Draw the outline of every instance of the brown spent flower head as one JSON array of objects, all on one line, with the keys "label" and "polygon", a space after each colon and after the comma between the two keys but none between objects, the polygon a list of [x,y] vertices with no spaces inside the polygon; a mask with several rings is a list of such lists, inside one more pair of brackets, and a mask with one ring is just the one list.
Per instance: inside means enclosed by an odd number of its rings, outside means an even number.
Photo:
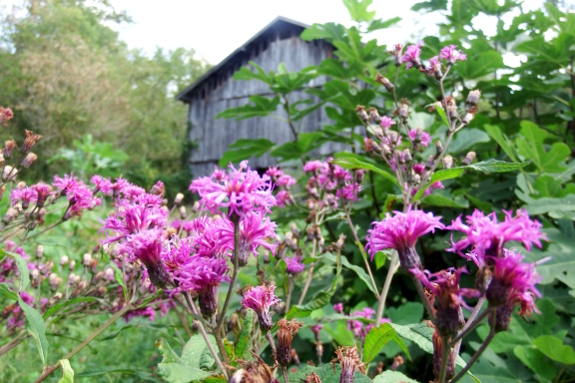
[{"label": "brown spent flower head", "polygon": [[394,86],[390,81],[390,80],[378,73],[377,73],[374,81],[383,85],[388,91],[392,91],[394,87]]},{"label": "brown spent flower head", "polygon": [[291,352],[292,348],[291,345],[293,338],[303,324],[294,319],[288,322],[284,317],[278,323],[279,328],[277,334],[278,344],[277,351],[277,355],[278,363],[282,366],[287,366],[291,361]]},{"label": "brown spent flower head", "polygon": [[0,107],[0,124],[4,123],[4,126],[7,126],[8,121],[12,119],[14,115],[11,109],[9,108]]},{"label": "brown spent flower head", "polygon": [[[306,374],[305,379],[305,383],[322,383],[320,377],[314,372],[310,374]],[[304,381],[303,378],[302,381]]]},{"label": "brown spent flower head", "polygon": [[228,383],[270,383],[274,382],[273,373],[267,364],[256,354],[252,352],[253,357],[257,360],[249,362],[241,362],[242,368],[238,370],[232,375],[228,381]]},{"label": "brown spent flower head", "polygon": [[360,105],[359,104],[356,108],[356,112],[358,112],[359,116],[363,122],[367,122],[369,119],[369,117],[366,111],[364,106]]},{"label": "brown spent flower head", "polygon": [[37,157],[37,156],[35,153],[31,152],[26,155],[26,157],[22,160],[21,164],[24,168],[28,168],[36,161]]},{"label": "brown spent flower head", "polygon": [[354,374],[356,370],[362,372],[360,373],[366,374],[366,367],[359,357],[359,353],[356,347],[343,346],[338,348],[335,353],[336,353],[336,358],[332,359],[331,362],[333,364],[334,372],[335,374],[336,362],[339,362],[342,368],[340,379],[340,383],[353,383],[354,378]]},{"label": "brown spent flower head", "polygon": [[40,135],[34,134],[34,132],[27,130],[25,130],[26,137],[24,142],[21,148],[21,153],[25,154],[29,153],[36,142],[40,140],[43,137]]},{"label": "brown spent flower head", "polygon": [[12,157],[14,149],[17,147],[16,141],[14,140],[6,140],[3,154],[4,157],[9,159]]}]

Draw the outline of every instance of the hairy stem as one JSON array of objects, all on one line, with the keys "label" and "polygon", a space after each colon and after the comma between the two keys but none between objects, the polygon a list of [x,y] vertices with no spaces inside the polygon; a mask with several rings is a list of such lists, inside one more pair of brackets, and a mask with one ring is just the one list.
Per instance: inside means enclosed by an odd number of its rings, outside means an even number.
[{"label": "hairy stem", "polygon": [[270,330],[268,330],[265,335],[267,340],[268,340],[270,347],[271,348],[274,360],[276,363],[277,365],[277,349],[272,335]]},{"label": "hairy stem", "polygon": [[[312,280],[314,269],[315,263],[312,263],[308,271],[308,273],[306,281],[299,299],[298,304],[298,305],[302,305],[310,285]],[[317,243],[317,239],[314,239],[313,242],[311,257],[313,259],[315,259],[315,255]]]},{"label": "hairy stem", "polygon": [[291,302],[291,298],[294,286],[294,278],[292,275],[288,275],[288,290],[286,296],[286,302],[285,311],[286,313],[290,311],[289,310]]},{"label": "hairy stem", "polygon": [[449,343],[449,338],[447,337],[441,337],[443,348],[442,364],[440,372],[439,381],[439,383],[444,383],[446,378],[448,361],[449,357],[450,348]]},{"label": "hairy stem", "polygon": [[430,319],[434,324],[435,322],[435,317],[433,309],[425,293],[422,283],[419,279],[415,278],[410,272],[410,275],[413,281],[417,291]]},{"label": "hairy stem", "polygon": [[289,379],[287,369],[287,367],[283,366],[281,367],[284,381],[284,383],[289,383]]},{"label": "hairy stem", "polygon": [[464,327],[460,332],[451,342],[452,346],[453,345],[467,335],[477,327],[489,313],[490,309],[488,309],[484,311],[472,321],[467,327]]},{"label": "hairy stem", "polygon": [[375,322],[375,326],[379,328],[383,315],[386,301],[394,274],[396,273],[399,267],[399,262],[397,253],[393,253],[392,257],[388,271],[386,277],[378,302],[378,306],[376,314]]},{"label": "hairy stem", "polygon": [[[70,359],[85,347],[93,340],[104,331],[118,319],[122,316],[132,308],[130,304],[127,304],[111,318],[99,328],[95,331],[85,340],[75,348],[69,353],[61,359]],[[35,382],[36,383],[42,382],[45,378],[52,374],[60,365],[59,360],[55,365],[47,368],[40,376]]]}]

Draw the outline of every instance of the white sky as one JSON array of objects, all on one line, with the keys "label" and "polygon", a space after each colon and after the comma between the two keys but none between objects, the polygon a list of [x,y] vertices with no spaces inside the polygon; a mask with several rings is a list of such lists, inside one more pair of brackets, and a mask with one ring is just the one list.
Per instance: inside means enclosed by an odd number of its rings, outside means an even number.
[{"label": "white sky", "polygon": [[[130,47],[139,47],[150,53],[157,46],[173,49],[179,47],[192,48],[212,64],[216,64],[240,46],[278,16],[284,16],[306,24],[333,22],[350,25],[351,21],[345,7],[340,0],[165,0],[159,1],[143,0],[110,0],[116,9],[127,10],[134,20],[133,24],[122,27],[120,31],[120,37],[127,42]],[[376,10],[378,15],[385,19],[397,16],[405,18],[401,23],[403,27],[413,25],[414,14],[408,10],[417,0],[374,0],[370,10]],[[377,36],[381,43],[394,43],[398,40],[407,41],[412,31],[420,31],[425,25],[420,23],[414,28],[395,28]],[[432,19],[424,24],[433,28]]]},{"label": "white sky", "polygon": [[[341,0],[109,0],[117,10],[125,10],[132,17],[133,23],[120,26],[120,38],[127,42],[129,48],[141,48],[150,55],[158,47],[173,49],[180,47],[195,49],[198,54],[212,64],[216,64],[248,40],[275,18],[281,15],[310,25],[314,23],[336,22],[346,25],[352,24],[346,9]],[[412,41],[422,36],[438,33],[437,23],[443,21],[440,15],[421,15],[410,11],[411,6],[420,0],[374,0],[369,10],[376,10],[377,16],[386,19],[398,16],[404,18],[397,27],[376,32],[372,35],[382,45]],[[474,27],[483,29],[489,36],[495,32],[496,21],[494,17],[483,17],[474,19]],[[540,8],[543,0],[524,0],[524,11]],[[0,6],[5,5],[22,4],[22,0],[0,0]]]}]

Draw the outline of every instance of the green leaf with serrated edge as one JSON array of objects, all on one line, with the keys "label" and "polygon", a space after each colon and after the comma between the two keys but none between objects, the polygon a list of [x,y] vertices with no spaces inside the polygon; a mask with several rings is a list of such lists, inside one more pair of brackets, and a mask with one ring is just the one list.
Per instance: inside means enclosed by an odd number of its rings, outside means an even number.
[{"label": "green leaf with serrated edge", "polygon": [[534,215],[545,214],[554,211],[564,212],[575,211],[575,194],[571,194],[563,198],[541,198],[527,204],[525,207],[529,214]]},{"label": "green leaf with serrated edge", "polygon": [[45,319],[51,316],[56,313],[62,309],[79,303],[88,302],[94,302],[99,301],[99,299],[94,297],[77,297],[75,298],[70,300],[62,303],[57,304],[51,307],[44,313],[43,318]]},{"label": "green leaf with serrated edge", "polygon": [[506,136],[503,134],[498,126],[494,125],[484,124],[484,128],[487,133],[501,148],[509,157],[513,162],[519,162],[517,157]]},{"label": "green leaf with serrated edge", "polygon": [[379,167],[376,164],[369,162],[366,158],[350,153],[341,152],[336,154],[333,163],[347,169],[357,169],[370,170],[376,173],[381,175],[388,180],[400,187],[401,186],[395,177],[389,173]]},{"label": "green leaf with serrated edge", "polygon": [[[433,350],[432,335],[434,330],[424,322],[421,323],[404,326],[393,323],[391,325],[400,337],[411,341],[418,345],[422,350],[433,355]],[[466,362],[459,355],[456,360],[456,364],[462,367],[466,367]],[[468,374],[474,377],[469,371]]]},{"label": "green leaf with serrated edge", "polygon": [[[306,380],[306,374],[310,375],[315,372],[319,376],[322,383],[340,383],[341,367],[339,363],[335,363],[335,367],[329,363],[318,367],[306,365],[295,366],[288,369],[288,377],[290,383],[301,383]],[[364,374],[356,370],[353,381],[355,383],[371,383],[371,379]]]},{"label": "green leaf with serrated edge", "polygon": [[575,364],[575,353],[574,349],[570,346],[563,344],[563,342],[555,337],[550,335],[543,335],[534,340],[533,341],[533,345],[544,354],[551,359],[560,363],[568,365],[572,365]]},{"label": "green leaf with serrated edge", "polygon": [[162,363],[178,363],[182,364],[181,359],[171,347],[167,340],[163,338],[159,338],[153,346],[159,350],[163,357],[162,359]]},{"label": "green leaf with serrated edge", "polygon": [[46,337],[46,327],[41,315],[38,311],[24,302],[20,296],[18,296],[18,302],[20,307],[25,314],[26,318],[28,332],[35,341],[37,347],[43,364],[45,367],[47,364],[49,342]]},{"label": "green leaf with serrated edge", "polygon": [[521,121],[520,136],[516,140],[516,144],[518,148],[518,153],[528,159],[532,159],[536,166],[542,171],[550,173],[558,173],[567,170],[568,168],[559,164],[564,161],[569,157],[571,152],[566,144],[559,142],[554,143],[551,147],[549,151],[545,151],[543,144],[548,135],[546,131],[541,129],[535,124],[529,121]]},{"label": "green leaf with serrated edge", "polygon": [[[339,273],[337,273],[331,284],[330,288],[328,290],[319,292],[313,299],[304,305],[295,305],[291,307],[289,311],[286,315],[286,319],[303,318],[309,316],[312,312],[316,310],[324,307],[328,304],[335,293],[339,276]],[[277,325],[273,328],[277,327]]]},{"label": "green leaf with serrated edge", "polygon": [[159,363],[157,371],[159,376],[164,380],[169,383],[186,383],[201,380],[210,376],[214,373],[211,372],[207,372],[197,368],[190,367],[185,365],[174,363]]},{"label": "green leaf with serrated edge", "polygon": [[512,163],[491,159],[462,167],[457,167],[449,169],[444,169],[436,171],[432,176],[430,181],[424,186],[420,188],[414,196],[412,202],[416,202],[420,200],[424,193],[430,186],[436,182],[459,177],[467,169],[472,169],[478,171],[489,173],[499,173],[515,171],[528,165],[531,161],[527,161],[518,163]]},{"label": "green leaf with serrated edge", "polygon": [[513,348],[513,352],[517,358],[521,359],[521,362],[532,370],[538,375],[546,379],[550,380],[554,378],[557,372],[555,364],[549,360],[545,360],[545,355],[541,352],[533,347],[529,347],[518,345]]},{"label": "green leaf with serrated edge", "polygon": [[254,314],[252,310],[247,310],[246,314],[242,321],[242,329],[240,333],[236,342],[235,351],[236,357],[239,359],[243,359],[243,355],[245,351],[250,339],[253,326],[253,322]]},{"label": "green leaf with serrated edge", "polygon": [[[374,289],[371,283],[370,278],[366,271],[362,268],[358,266],[354,265],[349,262],[345,256],[341,256],[341,261],[343,266],[355,272],[359,278],[363,281],[370,291],[371,291],[377,296],[378,294]],[[323,257],[330,260],[336,262],[336,257],[332,254],[327,253],[322,256]],[[360,243],[358,247],[362,245]]]},{"label": "green leaf with serrated edge", "polygon": [[387,370],[373,378],[373,383],[396,383],[400,382],[411,383],[418,383],[417,381],[410,378],[398,371]]},{"label": "green leaf with serrated edge", "polygon": [[74,379],[74,371],[72,368],[68,359],[63,359],[59,361],[63,371],[63,375],[62,379],[59,380],[58,383],[73,383]]},{"label": "green leaf with serrated edge", "polygon": [[380,326],[372,328],[365,338],[363,353],[363,362],[368,363],[375,358],[383,346],[390,341],[395,341],[408,357],[411,361],[410,355],[404,343],[398,336],[396,332],[389,323],[385,323]]},{"label": "green leaf with serrated edge", "polygon": [[[189,367],[198,368],[200,367],[200,362],[201,356],[204,350],[208,348],[204,340],[202,335],[198,334],[193,335],[183,348],[181,357],[182,363]],[[213,335],[209,334],[208,338],[211,344],[216,345],[216,341]]]},{"label": "green leaf with serrated edge", "polygon": [[418,302],[407,302],[398,307],[392,307],[386,308],[386,317],[390,319],[394,323],[402,325],[406,325],[415,323],[419,323],[422,319],[424,311],[424,308],[422,304]]},{"label": "green leaf with serrated edge", "polygon": [[17,300],[17,294],[14,292],[10,290],[10,288],[3,283],[0,283],[0,295],[4,296],[5,298],[13,300]]},{"label": "green leaf with serrated edge", "polygon": [[[200,370],[209,371],[213,370],[216,366],[216,362],[210,350],[206,346],[200,356],[199,366]],[[229,347],[230,343],[228,341],[227,348],[226,345],[227,339],[224,339],[224,346],[228,355],[230,362],[234,362],[233,353],[233,348],[228,352]]]},{"label": "green leaf with serrated edge", "polygon": [[227,166],[230,163],[234,163],[251,158],[252,156],[259,157],[271,150],[274,147],[275,143],[261,137],[260,139],[240,139],[230,145],[219,161],[218,165],[223,168]]},{"label": "green leaf with serrated edge", "polygon": [[122,287],[124,295],[124,299],[125,297],[127,300],[127,290],[124,279],[123,273],[114,262],[110,262],[110,264],[114,271],[114,277],[117,283]]},{"label": "green leaf with serrated edge", "polygon": [[30,282],[30,278],[27,263],[20,255],[16,253],[8,252],[4,249],[0,249],[0,254],[4,257],[8,256],[14,259],[17,267],[20,274],[20,281],[19,292],[23,291],[29,286]]}]

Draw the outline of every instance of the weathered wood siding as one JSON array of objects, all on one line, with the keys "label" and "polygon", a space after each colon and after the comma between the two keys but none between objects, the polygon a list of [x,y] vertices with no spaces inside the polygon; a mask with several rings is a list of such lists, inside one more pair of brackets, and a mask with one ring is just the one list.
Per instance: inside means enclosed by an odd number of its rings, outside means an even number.
[{"label": "weathered wood siding", "polygon": [[[243,106],[249,102],[249,97],[253,95],[272,95],[266,84],[256,81],[237,81],[232,78],[234,72],[252,60],[267,71],[273,70],[277,72],[278,65],[283,62],[289,71],[297,71],[312,65],[317,65],[324,59],[332,56],[333,46],[322,41],[307,42],[299,38],[299,34],[282,39],[278,36],[261,43],[245,55],[243,59],[215,74],[201,90],[195,91],[190,102],[189,118],[192,125],[188,137],[199,145],[191,151],[190,158],[193,173],[195,177],[209,174],[230,145],[240,138],[256,139],[261,137],[280,144],[293,140],[293,136],[287,123],[271,117],[260,117],[237,121],[230,119],[214,119],[217,114],[231,107]],[[302,122],[301,132],[312,132],[330,121],[322,108],[305,117]],[[264,168],[272,165],[276,162],[267,154],[259,158],[250,159],[251,168]],[[343,148],[338,144],[327,144],[318,149],[317,154],[328,154]],[[312,97],[303,90],[290,95],[290,103]],[[324,76],[313,81],[309,86],[319,86],[327,81]],[[279,106],[276,114],[284,117],[284,110]]]}]

